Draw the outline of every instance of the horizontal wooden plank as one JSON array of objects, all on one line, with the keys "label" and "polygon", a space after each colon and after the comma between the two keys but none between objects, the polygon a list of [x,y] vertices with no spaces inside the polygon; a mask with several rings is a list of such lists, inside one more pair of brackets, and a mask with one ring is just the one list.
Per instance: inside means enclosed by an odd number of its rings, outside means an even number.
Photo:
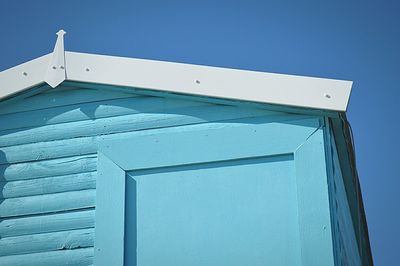
[{"label": "horizontal wooden plank", "polygon": [[0,239],[0,256],[21,254],[41,252],[50,251],[81,248],[88,247],[93,247],[94,243],[94,231],[93,227],[88,229],[83,229],[67,231],[48,233],[38,234],[4,238]]},{"label": "horizontal wooden plank", "polygon": [[[56,159],[44,160],[40,160],[40,150],[38,154],[33,153],[32,157],[28,156],[32,153],[27,152],[27,147],[21,147],[20,152],[20,157],[27,159],[28,162],[35,158],[37,161],[22,163],[0,165],[0,181],[11,181],[31,179],[64,175],[95,171],[97,167],[97,154],[92,154],[81,156],[75,156]],[[2,161],[0,156],[0,162],[8,162],[8,156]],[[68,145],[63,148],[68,150]],[[0,154],[3,152],[0,149]],[[59,146],[55,145],[55,148]]]},{"label": "horizontal wooden plank", "polygon": [[38,94],[5,104],[0,107],[0,114],[8,114],[18,112],[23,112],[42,109],[75,104],[99,101],[108,99],[116,99],[136,96],[134,95],[136,94],[112,90],[85,89],[83,88],[60,86],[54,89],[51,89],[43,93]]},{"label": "horizontal wooden plank", "polygon": [[85,190],[43,195],[6,199],[2,200],[0,204],[0,217],[4,218],[11,217],[34,214],[55,212],[79,209],[93,207],[95,206],[95,189],[91,189],[89,190]]},{"label": "horizontal wooden plank", "polygon": [[[8,166],[19,163],[28,162],[27,165],[36,161],[43,162],[64,157],[72,157],[92,154],[97,152],[96,143],[96,137],[88,137],[84,138],[77,138],[58,141],[44,142],[34,143],[0,148],[0,165],[5,163],[5,171],[9,170]],[[4,166],[0,166],[3,167],[0,171],[0,177],[3,169],[4,170]]]},{"label": "horizontal wooden plank", "polygon": [[35,253],[19,255],[15,255],[7,256],[0,257],[0,265],[25,266],[32,266],[55,265],[66,265],[83,266],[92,265],[93,263],[94,252],[93,248],[79,248],[80,249],[54,251]]},{"label": "horizontal wooden plank", "polygon": [[4,130],[17,129],[56,124],[88,120],[132,114],[154,112],[165,112],[169,110],[191,106],[205,106],[210,104],[199,102],[174,100],[158,97],[152,97],[144,96],[136,97],[117,99],[70,105],[54,108],[49,108],[26,112],[21,112],[4,115],[0,115],[0,121],[4,121],[0,125],[0,135],[2,135]]},{"label": "horizontal wooden plank", "polygon": [[90,228],[95,226],[95,209],[89,209],[88,210],[78,211],[71,211],[62,213],[24,217],[9,218],[0,220],[0,238],[15,236],[62,231],[77,229]]},{"label": "horizontal wooden plank", "polygon": [[247,109],[229,106],[214,105],[208,106],[199,106],[177,109],[173,112],[165,113],[144,113],[120,116],[93,120],[89,120],[38,127],[21,130],[10,130],[2,131],[0,137],[0,146],[3,147],[39,142],[59,140],[73,138],[99,135],[141,130],[155,128],[174,126],[182,124],[189,124],[223,120],[247,117],[254,117],[269,114],[269,112],[261,109]]},{"label": "horizontal wooden plank", "polygon": [[[99,151],[108,157],[124,170],[135,170],[204,163],[210,162],[236,160],[236,159],[262,157],[294,153],[297,148],[320,126],[320,122],[318,118],[309,118],[295,124],[285,123],[271,123],[251,125],[246,124],[235,128],[227,128],[215,130],[199,130],[195,132],[163,133],[133,138],[129,141],[117,139],[102,143],[99,147]],[[203,150],[202,154],[194,151]]]},{"label": "horizontal wooden plank", "polygon": [[0,186],[1,190],[0,195],[0,199],[20,197],[48,194],[71,191],[77,190],[94,189],[96,188],[96,172],[90,172],[88,173],[84,173],[51,177],[7,182],[4,181],[0,182]]},{"label": "horizontal wooden plank", "polygon": [[[97,142],[104,140],[118,138],[128,138],[136,136],[154,134],[161,132],[177,132],[203,130],[209,128],[219,128],[234,127],[244,123],[251,124],[290,121],[307,118],[309,116],[291,115],[280,115],[278,116],[271,116],[249,117],[224,120],[219,120],[206,123],[193,121],[180,121],[177,125],[173,126],[157,128],[145,130],[124,132],[116,134],[102,135],[94,137],[86,137],[47,142],[34,143],[0,148],[0,164],[39,160],[48,160],[62,157],[83,155],[97,153]],[[1,177],[1,169],[0,174]]]}]

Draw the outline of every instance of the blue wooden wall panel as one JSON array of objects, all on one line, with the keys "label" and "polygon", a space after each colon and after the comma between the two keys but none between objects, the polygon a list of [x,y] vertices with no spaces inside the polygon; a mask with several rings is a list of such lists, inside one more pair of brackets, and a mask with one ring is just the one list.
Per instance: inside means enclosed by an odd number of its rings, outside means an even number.
[{"label": "blue wooden wall panel", "polygon": [[[106,162],[115,164],[111,169],[118,169],[118,173],[111,173],[108,167],[101,167],[98,183],[103,185],[97,187],[97,212],[112,218],[96,220],[96,237],[95,246],[102,245],[95,257],[97,265],[119,265],[123,252],[111,252],[117,245],[121,249],[121,235],[115,243],[114,236],[98,227],[118,229],[118,234],[126,233],[126,237],[137,237],[136,241],[124,245],[126,262],[130,265],[160,265],[159,257],[169,265],[196,265],[198,259],[208,265],[230,265],[234,264],[226,254],[219,258],[215,248],[208,250],[204,244],[199,247],[202,237],[209,240],[215,235],[216,239],[207,243],[211,248],[214,242],[219,242],[222,255],[224,250],[235,250],[235,241],[228,241],[218,232],[224,232],[225,228],[209,233],[208,228],[202,228],[199,233],[190,237],[191,232],[184,223],[186,219],[176,219],[174,209],[177,205],[179,210],[187,202],[200,198],[199,202],[193,202],[197,206],[212,201],[217,203],[224,193],[207,193],[208,188],[212,191],[221,187],[217,180],[222,178],[223,188],[229,193],[230,181],[237,174],[239,185],[228,201],[241,197],[246,202],[251,195],[241,195],[239,188],[248,186],[254,176],[268,177],[271,169],[258,169],[258,171],[241,171],[251,162],[257,162],[259,166],[266,159],[288,157],[295,160],[295,178],[291,179],[290,185],[296,185],[295,199],[298,211],[298,219],[288,219],[296,225],[287,230],[270,230],[278,227],[263,228],[270,236],[263,238],[263,244],[255,245],[251,238],[241,241],[248,248],[252,247],[253,256],[249,256],[236,250],[234,259],[243,265],[246,258],[250,265],[334,265],[328,194],[328,178],[325,165],[325,150],[322,125],[318,118],[306,119],[297,117],[297,121],[272,121],[265,118],[259,118],[256,123],[226,123],[224,127],[210,128],[192,128],[188,131],[175,132],[166,130],[148,135],[135,135],[125,138],[106,141],[100,147],[102,158],[107,158]],[[279,235],[294,229],[300,236],[291,236],[292,245],[299,239],[294,251],[287,249],[291,246],[287,242],[284,249],[275,254],[264,257],[266,250],[261,255],[257,252],[260,245],[265,248],[274,243],[279,246]],[[169,247],[157,249],[157,254],[151,254],[146,247],[154,243],[145,240],[156,238],[152,234],[153,230],[166,235],[159,240]],[[126,198],[121,199],[120,195],[110,201],[104,201],[103,196],[109,194],[108,186],[114,188],[116,183],[127,188],[118,190],[126,192]],[[209,182],[200,182],[208,176],[201,175],[209,169],[213,169]],[[158,220],[167,221],[171,220],[168,227],[159,224],[146,228]],[[226,175],[219,173],[225,170],[223,166],[235,168],[235,171]],[[181,213],[175,209],[179,217],[188,213],[196,216],[198,212],[185,210]],[[290,176],[291,169],[281,168],[279,174]],[[142,185],[147,179],[151,184],[143,188],[150,193],[141,194]],[[122,215],[120,210],[112,207],[125,205],[129,208]],[[256,204],[244,204],[250,208],[266,204],[261,200]],[[209,256],[203,257],[196,253],[203,249]],[[160,210],[151,218],[140,220],[154,213],[151,209]],[[150,229],[150,236],[140,237],[141,232],[147,234]],[[167,206],[163,204],[171,199],[175,201]],[[123,171],[131,171],[125,183],[126,176]],[[269,212],[274,210],[274,202],[269,207]],[[152,182],[150,177],[157,177],[157,182]],[[277,208],[283,212],[291,208]],[[244,232],[252,234],[252,227]],[[125,224],[126,232],[119,231]],[[205,187],[199,190],[207,195],[199,193],[198,186]],[[219,217],[209,223],[218,223]],[[178,228],[187,229],[181,234]],[[236,223],[231,215],[230,223]],[[263,190],[266,196],[271,191]],[[180,254],[180,249],[189,253]],[[159,189],[153,190],[151,183]],[[177,189],[182,185],[186,185],[184,189]],[[120,197],[120,204],[114,203]],[[290,198],[289,193],[281,193]],[[235,201],[234,206],[242,206]],[[174,236],[182,236],[181,241]],[[180,182],[173,182],[177,177]],[[192,182],[191,178],[201,183]],[[186,196],[186,191],[193,192]],[[202,213],[200,207],[195,209]],[[226,209],[219,206],[220,211]],[[286,215],[278,215],[278,219]],[[212,260],[204,262],[208,257]],[[170,237],[171,231],[176,232]],[[161,195],[162,200],[156,200]],[[165,239],[170,241],[167,245]]]},{"label": "blue wooden wall panel", "polygon": [[[94,253],[95,197],[97,188],[100,184],[96,184],[99,143],[116,139],[127,140],[138,136],[168,133],[205,131],[215,129],[229,130],[242,125],[273,124],[282,124],[281,135],[289,132],[282,127],[290,123],[299,124],[306,116],[266,110],[236,103],[231,105],[208,102],[191,97],[163,98],[155,94],[149,95],[128,93],[126,90],[62,86],[55,89],[45,88],[40,89],[40,94],[34,95],[28,94],[0,104],[0,265],[57,265],[61,264],[82,265],[93,265]],[[337,265],[361,265],[338,158],[331,132],[326,131],[327,141],[327,165],[335,261]],[[324,156],[320,156],[318,162],[324,167]],[[321,199],[326,200],[325,192],[321,192]],[[310,124],[310,135],[314,134],[314,130]],[[322,245],[314,249],[327,250]],[[317,162],[313,162],[308,168],[313,168]],[[302,257],[308,257],[303,249]],[[327,235],[331,231],[324,229]],[[119,258],[123,260],[123,253]]]},{"label": "blue wooden wall panel", "polygon": [[353,224],[348,201],[341,168],[339,161],[335,140],[332,131],[328,122],[327,122],[326,131],[327,163],[328,167],[327,171],[329,176],[329,188],[331,217],[332,221],[333,241],[335,248],[335,260],[337,265],[346,265],[357,266],[362,265],[361,258],[356,237],[354,225]]},{"label": "blue wooden wall panel", "polygon": [[98,143],[105,140],[130,138],[137,135],[155,134],[167,131],[172,132],[195,131],[200,129],[233,127],[243,124],[271,123],[304,118],[303,116],[234,105],[208,103],[204,101],[186,100],[182,98],[169,98],[132,94],[122,90],[113,90],[62,86],[55,89],[43,88],[38,95],[28,94],[0,104],[0,245],[1,249],[0,265],[57,265],[62,263],[77,265],[88,265],[93,263],[93,254],[95,206],[97,159]]},{"label": "blue wooden wall panel", "polygon": [[[138,206],[126,208],[126,217],[137,217],[137,224],[126,220],[125,265],[200,265],[301,265],[298,225],[296,177],[292,156],[282,156],[277,159],[273,157],[264,159],[240,160],[230,163],[205,164],[200,167],[193,167],[182,170],[178,167],[167,172],[150,173],[130,171],[126,184],[136,184],[127,186],[127,201],[136,200]],[[137,237],[129,235],[131,230],[137,231]],[[138,245],[136,259],[136,240]],[[127,182],[134,178],[135,182]],[[133,210],[138,213],[132,215]]]}]

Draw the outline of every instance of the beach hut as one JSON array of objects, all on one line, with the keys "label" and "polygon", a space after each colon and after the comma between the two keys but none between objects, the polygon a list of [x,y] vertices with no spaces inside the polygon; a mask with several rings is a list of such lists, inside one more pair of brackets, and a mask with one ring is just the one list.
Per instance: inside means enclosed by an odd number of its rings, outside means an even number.
[{"label": "beach hut", "polygon": [[53,52],[0,73],[0,265],[104,265],[175,266],[192,265],[373,265],[367,227],[356,168],[350,127],[345,114],[352,85],[350,81],[277,74],[64,51],[64,32],[60,30]]}]

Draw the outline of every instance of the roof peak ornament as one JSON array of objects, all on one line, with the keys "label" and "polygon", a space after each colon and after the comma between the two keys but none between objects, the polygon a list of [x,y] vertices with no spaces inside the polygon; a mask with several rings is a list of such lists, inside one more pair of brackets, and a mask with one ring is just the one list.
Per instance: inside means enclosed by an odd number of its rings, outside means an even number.
[{"label": "roof peak ornament", "polygon": [[50,59],[46,72],[44,81],[50,85],[53,88],[57,87],[60,84],[66,79],[65,54],[64,47],[64,35],[67,33],[61,29],[56,34],[57,38],[53,53]]}]

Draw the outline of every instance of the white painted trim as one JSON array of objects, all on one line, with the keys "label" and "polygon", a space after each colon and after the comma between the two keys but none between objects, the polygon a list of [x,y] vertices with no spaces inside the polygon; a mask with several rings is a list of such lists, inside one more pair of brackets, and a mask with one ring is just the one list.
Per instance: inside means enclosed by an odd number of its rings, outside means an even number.
[{"label": "white painted trim", "polygon": [[[148,60],[69,52],[65,52],[65,58],[66,80],[73,81],[103,84],[156,90],[184,94],[204,96],[290,106],[339,111],[346,111],[352,85],[351,81],[338,80],[278,74],[214,67]],[[51,54],[31,61],[0,73],[0,100],[45,81],[45,75]],[[27,76],[23,76],[23,72],[27,72]]]},{"label": "white painted trim", "polygon": [[57,39],[54,50],[52,54],[52,57],[47,68],[45,78],[45,82],[53,88],[57,87],[60,84],[66,79],[65,61],[64,40],[64,36],[66,32],[61,29],[57,34]]},{"label": "white painted trim", "polygon": [[44,83],[44,79],[48,64],[48,63],[52,55],[51,53],[33,60],[27,62],[12,68],[0,72],[0,100],[6,98],[13,96],[13,95],[42,83]]}]

